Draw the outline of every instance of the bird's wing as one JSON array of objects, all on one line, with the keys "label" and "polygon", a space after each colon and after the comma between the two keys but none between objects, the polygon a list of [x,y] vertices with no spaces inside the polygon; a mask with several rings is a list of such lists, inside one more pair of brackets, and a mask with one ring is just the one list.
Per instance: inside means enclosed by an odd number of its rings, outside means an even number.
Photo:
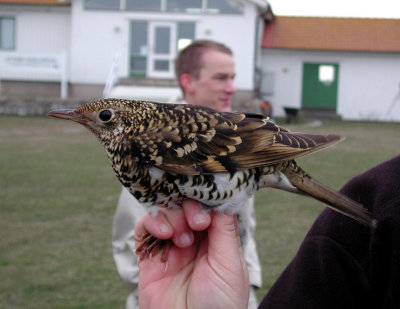
[{"label": "bird's wing", "polygon": [[[238,163],[238,169],[244,169],[264,166],[289,160],[315,152],[328,147],[342,140],[342,137],[337,135],[315,135],[295,132],[279,131],[275,136],[274,143],[267,147],[250,153],[245,151],[241,152],[239,147],[237,153],[233,154],[233,159]],[[241,135],[246,142],[248,139],[244,137],[246,133]]]},{"label": "bird's wing", "polygon": [[338,135],[318,135],[295,132],[291,132],[287,129],[268,121],[268,119],[262,116],[254,114],[245,114],[245,118],[235,123],[237,126],[235,133],[242,139],[242,143],[235,146],[236,150],[230,153],[225,157],[218,157],[211,161],[204,162],[202,166],[206,170],[210,170],[214,172],[221,171],[220,165],[230,167],[228,170],[238,170],[265,166],[282,162],[312,153],[332,145],[343,139]]},{"label": "bird's wing", "polygon": [[[144,129],[135,136],[129,138],[132,143],[132,151],[139,155],[144,162],[170,172],[189,175],[204,173],[204,163],[208,162],[211,166],[216,157],[223,157],[234,151],[234,147],[242,142],[241,138],[234,132],[237,128],[235,122],[239,122],[245,118],[245,115],[240,113],[230,113],[225,117],[218,113],[210,109],[197,106],[188,105],[160,104],[159,119],[153,121]],[[227,169],[218,168],[221,173]],[[216,168],[214,168],[208,172],[215,172]]]},{"label": "bird's wing", "polygon": [[170,112],[172,116],[163,124],[149,128],[144,132],[138,140],[142,149],[151,154],[148,158],[149,163],[169,172],[190,175],[205,173],[232,172],[238,170],[259,167],[277,163],[292,159],[326,147],[339,141],[340,137],[336,135],[312,135],[301,133],[292,133],[287,130],[276,125],[261,115],[240,113],[217,113],[208,109],[189,105],[182,105],[177,107],[170,107],[164,114]]}]

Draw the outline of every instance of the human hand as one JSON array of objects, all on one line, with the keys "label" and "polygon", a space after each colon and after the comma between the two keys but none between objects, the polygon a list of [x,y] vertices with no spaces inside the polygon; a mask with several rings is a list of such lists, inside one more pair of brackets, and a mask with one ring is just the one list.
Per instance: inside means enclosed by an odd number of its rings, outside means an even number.
[{"label": "human hand", "polygon": [[[170,210],[158,214],[155,218],[147,214],[139,220],[135,228],[135,235],[142,235],[147,232],[160,239],[172,239],[173,245],[169,252],[167,265],[160,260],[160,253],[139,262],[139,298],[140,308],[224,308],[247,308],[249,293],[249,284],[247,268],[244,261],[240,245],[236,215],[225,214],[218,212],[204,212],[198,202],[191,200],[184,200],[182,209]],[[136,244],[137,248],[140,242]]]}]

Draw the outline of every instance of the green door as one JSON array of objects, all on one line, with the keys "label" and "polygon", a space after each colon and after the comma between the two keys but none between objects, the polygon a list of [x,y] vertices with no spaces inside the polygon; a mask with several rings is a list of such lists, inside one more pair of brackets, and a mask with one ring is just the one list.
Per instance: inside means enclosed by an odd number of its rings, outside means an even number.
[{"label": "green door", "polygon": [[336,111],[337,101],[339,64],[323,63],[303,63],[303,76],[302,99],[302,107],[306,109],[317,109],[332,110]]}]

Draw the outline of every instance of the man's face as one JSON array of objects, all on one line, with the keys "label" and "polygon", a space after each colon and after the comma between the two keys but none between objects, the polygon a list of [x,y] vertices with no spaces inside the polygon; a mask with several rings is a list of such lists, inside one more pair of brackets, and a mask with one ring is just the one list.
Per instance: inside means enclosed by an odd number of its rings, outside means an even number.
[{"label": "man's face", "polygon": [[198,78],[191,77],[191,89],[190,94],[188,97],[188,103],[198,105],[209,107],[219,111],[231,111],[231,100],[235,90],[233,83],[235,72],[234,60],[232,56],[224,53],[212,50],[209,50],[204,53],[201,60],[203,65],[200,71]]}]

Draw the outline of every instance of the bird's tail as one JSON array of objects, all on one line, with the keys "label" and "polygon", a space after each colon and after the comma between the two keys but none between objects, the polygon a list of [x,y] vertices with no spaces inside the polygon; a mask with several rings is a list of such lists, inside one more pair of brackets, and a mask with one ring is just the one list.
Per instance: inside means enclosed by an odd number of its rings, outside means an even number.
[{"label": "bird's tail", "polygon": [[343,194],[332,189],[312,178],[307,174],[302,171],[304,174],[300,178],[298,173],[285,173],[291,183],[301,191],[314,198],[326,204],[331,208],[343,214],[356,220],[357,221],[370,227],[376,227],[376,221],[371,216],[367,209],[361,204],[352,200]]}]

